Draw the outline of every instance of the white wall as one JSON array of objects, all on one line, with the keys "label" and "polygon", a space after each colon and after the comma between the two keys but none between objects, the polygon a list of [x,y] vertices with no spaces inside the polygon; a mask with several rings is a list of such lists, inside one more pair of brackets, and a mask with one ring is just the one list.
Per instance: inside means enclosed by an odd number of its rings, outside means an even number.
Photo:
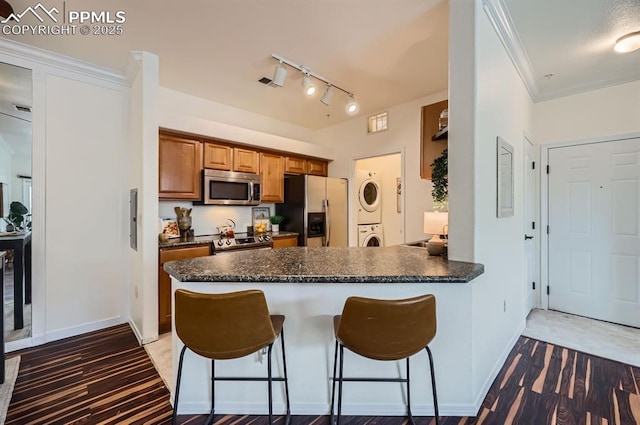
[{"label": "white wall", "polygon": [[333,159],[333,152],[327,149],[312,143],[315,133],[311,130],[302,128],[291,124],[196,97],[160,87],[158,95],[159,123],[160,127],[247,144],[252,146],[261,147],[329,159]]},{"label": "white wall", "polygon": [[[381,185],[381,223],[383,227],[384,246],[388,246],[401,244],[405,242],[404,237],[404,203],[401,198],[402,212],[397,211],[396,181],[402,174],[402,162],[401,153],[358,160],[355,165],[356,169],[376,172]],[[349,202],[354,204],[357,209],[358,197],[358,193],[354,191],[350,196]]]},{"label": "white wall", "polygon": [[599,138],[636,132],[640,132],[640,80],[629,83],[538,103],[534,105],[534,137],[539,144],[546,144]]},{"label": "white wall", "polygon": [[[198,205],[194,206],[192,202],[184,201],[159,201],[159,217],[176,218],[174,207],[192,208],[192,228],[196,235],[209,235],[217,233],[216,227],[226,225],[227,220],[231,218],[236,224],[235,232],[239,233],[245,233],[247,226],[252,226],[252,207],[246,206],[228,206]],[[272,215],[275,213],[275,204],[271,203],[259,204],[260,207],[269,207]]]},{"label": "white wall", "polygon": [[[455,242],[459,253],[473,253],[473,261],[484,264],[486,272],[471,283],[473,290],[472,306],[473,310],[472,331],[473,392],[481,401],[515,341],[520,334],[525,322],[524,301],[524,249],[523,167],[522,162],[524,134],[531,133],[533,105],[526,89],[483,10],[481,0],[472,2],[459,1],[452,3],[452,32],[457,31],[459,26],[472,29],[466,40],[452,38],[451,52],[455,52],[450,63],[452,77],[455,69],[476,70],[472,75],[457,75],[451,80],[452,93],[457,79],[466,79],[460,86],[468,85],[470,78],[473,88],[473,123],[454,115],[458,109],[450,108],[450,124],[455,125],[450,133],[449,143],[456,148],[449,151],[450,179],[466,183],[466,188],[456,185],[450,188],[451,198],[456,200],[450,204],[450,228],[458,231]],[[496,179],[497,175],[496,136],[504,137],[514,148],[515,213],[512,217],[496,218]],[[472,233],[467,242],[461,239],[459,220],[464,226],[473,223]],[[462,98],[463,92],[451,96],[450,105]],[[472,132],[473,138],[459,138],[458,130],[464,133]],[[464,167],[471,152],[473,156],[473,167]],[[454,18],[475,16],[472,22]],[[474,58],[469,69],[468,57]]]},{"label": "white wall", "polygon": [[126,317],[121,295],[127,279],[123,272],[126,266],[123,256],[126,245],[124,225],[126,169],[124,160],[128,154],[127,133],[128,94],[123,86],[105,85],[85,79],[50,74],[46,76],[46,262],[46,334],[74,333],[75,328],[91,324],[101,326],[122,322]]},{"label": "white wall", "polygon": [[11,169],[12,176],[11,187],[11,200],[19,201],[26,205],[27,203],[23,196],[23,179],[16,176],[20,175],[27,176],[32,176],[31,162],[31,158],[27,157],[14,155],[12,158]]},{"label": "white wall", "polygon": [[130,58],[128,75],[131,84],[130,97],[131,110],[129,131],[130,137],[128,163],[128,189],[138,189],[137,235],[137,251],[127,247],[130,266],[130,285],[126,294],[129,301],[129,309],[130,323],[140,341],[145,342],[156,340],[158,333],[158,291],[157,287],[158,277],[157,217],[158,203],[158,150],[157,95],[159,76],[159,64],[158,57],[146,52],[134,52]]},{"label": "white wall", "polygon": [[[423,225],[423,212],[433,210],[430,181],[420,179],[420,153],[421,107],[447,99],[447,93],[440,93],[435,95],[426,97],[388,108],[389,130],[370,135],[367,134],[367,117],[363,116],[318,131],[317,139],[318,143],[332,149],[339,154],[329,165],[329,175],[333,177],[345,177],[352,183],[355,166],[354,160],[398,152],[403,152],[405,214],[405,241],[424,240]],[[357,226],[357,211],[353,202],[350,205],[350,245],[358,244],[356,230]],[[349,190],[353,194],[356,189],[351,183]]]}]

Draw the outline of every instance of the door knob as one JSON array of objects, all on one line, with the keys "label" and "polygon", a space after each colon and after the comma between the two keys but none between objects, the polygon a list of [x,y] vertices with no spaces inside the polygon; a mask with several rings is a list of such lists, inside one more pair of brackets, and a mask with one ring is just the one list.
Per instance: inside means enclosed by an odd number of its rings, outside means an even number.
[{"label": "door knob", "polygon": [[535,237],[533,236],[525,235],[524,239],[527,240],[532,239]]}]

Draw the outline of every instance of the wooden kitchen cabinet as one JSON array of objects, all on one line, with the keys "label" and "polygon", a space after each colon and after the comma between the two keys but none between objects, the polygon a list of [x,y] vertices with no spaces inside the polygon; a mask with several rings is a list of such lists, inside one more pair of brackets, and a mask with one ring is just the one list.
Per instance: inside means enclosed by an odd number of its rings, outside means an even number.
[{"label": "wooden kitchen cabinet", "polygon": [[160,333],[171,331],[172,309],[172,305],[171,280],[169,274],[163,270],[164,263],[171,261],[207,256],[211,255],[211,249],[209,244],[182,248],[168,248],[160,249],[159,254],[158,292],[159,334]]},{"label": "wooden kitchen cabinet", "polygon": [[261,193],[261,198],[262,202],[284,202],[284,171],[285,161],[284,157],[280,155],[261,152],[260,157]]},{"label": "wooden kitchen cabinet", "polygon": [[303,158],[291,156],[287,156],[285,159],[285,173],[292,174],[307,174],[307,160]]},{"label": "wooden kitchen cabinet", "polygon": [[217,144],[206,142],[204,145],[204,168],[231,171],[232,167],[232,147],[225,145]]},{"label": "wooden kitchen cabinet", "polygon": [[252,173],[259,173],[259,156],[258,152],[253,150],[242,148],[233,148],[233,171],[239,172]]},{"label": "wooden kitchen cabinet", "polygon": [[272,246],[275,250],[277,248],[294,247],[298,246],[298,237],[295,235],[291,236],[281,237],[275,238],[275,236],[272,240]]},{"label": "wooden kitchen cabinet", "polygon": [[175,200],[201,200],[202,144],[199,140],[195,140],[160,134],[159,139],[159,198]]},{"label": "wooden kitchen cabinet", "polygon": [[311,160],[311,159],[307,161],[307,174],[313,175],[324,176],[326,177],[328,173],[328,165],[327,161],[317,160]]}]

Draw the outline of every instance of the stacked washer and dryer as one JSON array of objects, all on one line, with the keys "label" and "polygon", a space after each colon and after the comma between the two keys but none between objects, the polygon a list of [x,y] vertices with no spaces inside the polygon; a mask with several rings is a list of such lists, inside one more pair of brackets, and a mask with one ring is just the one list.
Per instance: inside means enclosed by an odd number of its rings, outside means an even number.
[{"label": "stacked washer and dryer", "polygon": [[363,247],[379,247],[384,246],[383,229],[381,222],[381,185],[375,172],[367,171],[356,169],[355,181],[358,193],[358,246]]}]

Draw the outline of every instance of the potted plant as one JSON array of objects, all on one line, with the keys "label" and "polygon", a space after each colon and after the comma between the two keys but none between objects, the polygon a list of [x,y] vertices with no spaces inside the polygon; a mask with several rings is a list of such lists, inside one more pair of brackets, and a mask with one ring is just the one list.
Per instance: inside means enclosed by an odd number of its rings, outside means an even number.
[{"label": "potted plant", "polygon": [[7,224],[6,231],[14,231],[23,230],[26,228],[31,229],[31,223],[28,219],[30,215],[25,205],[17,201],[13,201],[15,202],[11,202],[8,217],[3,217],[3,219]]},{"label": "potted plant", "polygon": [[445,149],[439,157],[435,159],[431,165],[432,169],[432,190],[433,204],[435,209],[442,210],[447,206],[448,200],[448,149]]},{"label": "potted plant", "polygon": [[284,217],[280,215],[275,215],[268,218],[271,224],[271,228],[272,232],[278,232],[279,230],[279,226],[282,222],[284,219]]}]

